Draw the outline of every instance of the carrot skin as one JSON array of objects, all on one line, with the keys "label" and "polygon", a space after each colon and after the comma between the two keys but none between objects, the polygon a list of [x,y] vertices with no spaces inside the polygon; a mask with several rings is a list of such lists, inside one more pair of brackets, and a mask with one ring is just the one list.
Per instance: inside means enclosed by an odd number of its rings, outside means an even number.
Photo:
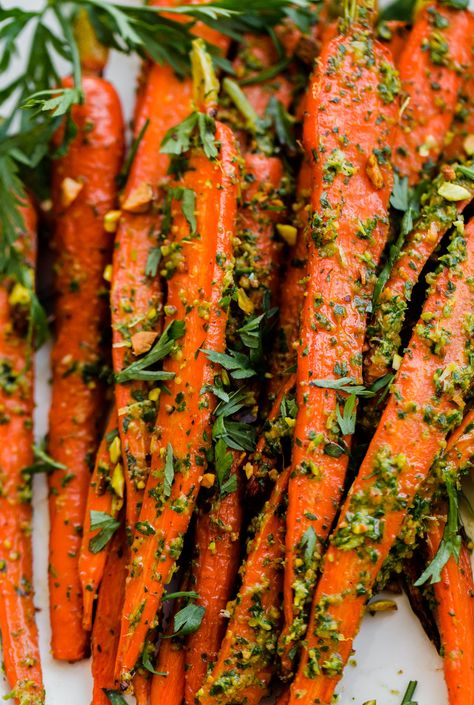
[{"label": "carrot skin", "polygon": [[[444,672],[449,696],[449,705],[472,705],[474,701],[474,584],[471,565],[470,554],[463,543],[458,564],[452,555],[441,572],[441,580],[433,585],[433,589],[436,603],[435,610],[442,643]],[[431,560],[435,557],[443,535],[445,517],[431,524],[427,539],[428,552]]]},{"label": "carrot skin", "polygon": [[[377,301],[372,319],[367,330],[368,347],[364,361],[364,379],[369,386],[377,379],[390,372],[394,356],[401,348],[401,333],[406,313],[414,288],[420,277],[424,267],[446,233],[469,203],[474,195],[472,180],[460,174],[456,174],[456,164],[451,167],[441,167],[441,174],[433,181],[429,198],[425,202],[413,229],[408,235],[393,268],[389,278]],[[437,190],[445,184],[444,173],[446,169],[451,169],[451,179],[449,183],[463,187],[471,196],[462,201],[448,202]],[[470,166],[473,162],[469,162],[465,165]]]},{"label": "carrot skin", "polygon": [[378,37],[383,44],[388,48],[391,53],[392,59],[395,65],[398,66],[399,61],[405,48],[410,29],[407,22],[399,20],[390,20],[383,23],[383,27],[390,36],[387,38],[379,32]]},{"label": "carrot skin", "polygon": [[[243,518],[242,497],[243,493],[242,482],[239,477],[239,489],[214,502],[209,512],[198,517],[195,536],[196,550],[196,557],[193,567],[191,588],[201,596],[197,603],[205,606],[205,612],[199,629],[187,639],[186,649],[185,703],[192,705],[196,693],[203,684],[208,668],[215,662],[225,632],[227,620],[223,613],[232,594],[239,567],[240,547],[239,541]],[[238,468],[233,467],[230,472],[238,473]]]},{"label": "carrot skin", "polygon": [[406,176],[411,186],[418,182],[424,171],[436,163],[442,151],[444,140],[453,119],[464,72],[472,62],[472,14],[467,10],[460,10],[448,7],[440,0],[423,5],[416,16],[414,25],[398,62],[398,67],[404,95],[409,100],[404,106],[400,122],[395,134],[392,158],[394,166],[401,176]]},{"label": "carrot skin", "polygon": [[256,522],[256,532],[248,547],[247,558],[241,569],[242,584],[233,606],[231,616],[216,664],[197,694],[197,701],[202,705],[228,705],[236,702],[257,705],[267,692],[269,683],[274,671],[277,634],[280,620],[282,577],[282,566],[284,555],[284,520],[282,506],[286,500],[285,496],[290,469],[280,475],[270,498]]},{"label": "carrot skin", "polygon": [[185,673],[185,651],[183,645],[175,642],[171,639],[166,639],[161,642],[155,670],[162,673],[167,673],[167,676],[159,675],[154,675],[152,679],[151,690],[151,700],[150,705],[182,705],[184,697]]},{"label": "carrot skin", "polygon": [[[44,695],[32,583],[31,510],[31,480],[22,471],[33,464],[33,361],[34,349],[22,325],[25,312],[20,304],[14,302],[15,282],[4,279],[0,282],[0,355],[5,376],[12,382],[1,385],[0,394],[2,422],[0,426],[0,459],[2,491],[0,501],[0,621],[5,674],[15,696],[15,703],[26,702],[36,705],[44,704]],[[36,213],[30,201],[20,208],[25,224],[25,231],[18,236],[25,267],[34,268],[36,244]]]},{"label": "carrot skin", "polygon": [[104,512],[116,518],[124,499],[116,495],[110,483],[113,470],[118,464],[112,465],[110,450],[112,440],[118,432],[117,414],[115,408],[111,412],[101,443],[98,450],[88,492],[84,522],[84,528],[78,565],[83,597],[83,626],[86,631],[91,631],[93,608],[104,572],[108,554],[111,547],[110,542],[98,553],[91,552],[90,542],[93,537],[98,534],[99,530],[91,530],[90,511]]},{"label": "carrot skin", "polygon": [[[180,81],[169,66],[153,65],[148,71],[146,83],[140,101],[140,110],[135,123],[135,135],[139,134],[148,118],[149,122],[130,171],[122,202],[122,212],[115,243],[111,295],[113,338],[113,363],[116,374],[135,360],[129,345],[136,335],[145,332],[159,333],[162,327],[163,290],[160,276],[146,274],[149,254],[159,246],[158,237],[161,226],[161,219],[157,207],[163,195],[162,187],[169,164],[169,156],[160,153],[160,146],[167,130],[184,119],[189,112],[191,101],[191,81]],[[121,441],[124,452],[127,499],[126,505],[127,525],[131,534],[140,510],[149,469],[150,437],[150,417],[155,416],[154,404],[148,400],[137,404],[136,396],[147,396],[150,387],[146,383],[133,381],[115,385],[115,395],[118,412]]]},{"label": "carrot skin", "polygon": [[[474,302],[468,281],[474,272],[474,221],[470,221],[463,236],[453,238],[448,257],[437,276],[433,278],[420,322],[416,327],[393,386],[393,390],[355,481],[344,504],[323,563],[322,574],[313,599],[310,622],[298,671],[291,688],[290,704],[295,705],[301,692],[305,691],[305,701],[329,705],[335,688],[351,652],[352,644],[379,571],[400,531],[409,507],[427,475],[448,431],[459,422],[464,396],[472,381],[472,333],[465,316]],[[436,345],[436,332],[441,326],[446,336],[446,345]],[[463,380],[458,385],[456,371],[462,371]],[[444,419],[445,423],[436,423],[435,419]]]},{"label": "carrot skin", "polygon": [[115,658],[119,639],[121,608],[122,608],[127,570],[127,558],[125,532],[121,528],[112,538],[110,550],[107,556],[103,579],[99,591],[96,615],[92,632],[91,646],[92,658],[91,667],[93,679],[93,698],[92,705],[111,705],[103,690],[104,688],[114,690],[118,688],[114,676]]},{"label": "carrot skin", "polygon": [[[56,337],[52,354],[53,380],[49,432],[49,454],[67,467],[67,471],[57,470],[49,477],[50,497],[50,595],[53,655],[57,659],[75,661],[85,656],[87,649],[87,634],[82,627],[82,595],[78,567],[81,533],[90,476],[89,457],[95,454],[104,397],[103,385],[95,377],[97,367],[103,364],[106,353],[101,337],[107,314],[103,274],[110,257],[112,244],[111,235],[104,230],[103,216],[115,206],[116,182],[123,151],[123,121],[118,97],[111,85],[99,78],[85,76],[83,83],[85,103],[73,108],[73,118],[80,129],[66,155],[53,163],[53,206],[56,219],[55,238],[58,299],[56,306]],[[74,191],[77,187],[79,191],[74,199]],[[67,78],[64,85],[72,85]]]},{"label": "carrot skin", "polygon": [[[311,205],[313,214],[308,242],[307,288],[302,312],[297,367],[297,412],[292,462],[293,472],[289,482],[284,590],[285,625],[279,646],[284,675],[292,670],[292,655],[304,634],[307,623],[306,610],[315,582],[321,547],[331,528],[344,484],[351,437],[342,438],[336,419],[338,403],[336,390],[313,386],[312,381],[348,377],[362,381],[362,355],[366,326],[366,308],[370,303],[376,278],[375,271],[388,235],[388,211],[393,178],[388,160],[380,157],[390,140],[398,109],[396,78],[392,83],[395,72],[388,51],[373,39],[371,31],[355,23],[348,31],[325,44],[308,93],[304,126],[305,151],[311,161],[312,175]],[[311,557],[305,550],[306,532],[314,532],[316,542]],[[367,46],[373,60],[368,64],[358,48]],[[355,74],[355,81],[348,81],[347,76]],[[364,126],[355,133],[353,125]]]},{"label": "carrot skin", "polygon": [[[197,233],[202,233],[201,238],[194,238],[180,250],[179,259],[166,260],[164,266],[169,277],[168,292],[169,320],[185,320],[185,335],[178,345],[179,353],[165,360],[164,369],[176,372],[176,377],[168,386],[173,400],[178,393],[181,400],[176,408],[163,399],[159,409],[156,426],[157,440],[140,519],[150,523],[156,533],[150,536],[137,535],[132,551],[131,572],[127,586],[119,653],[117,663],[122,682],[126,683],[140,653],[147,631],[154,622],[164,589],[172,574],[183,536],[188,526],[206,464],[205,458],[200,449],[208,446],[211,438],[211,415],[216,401],[211,393],[200,394],[200,390],[214,379],[214,367],[199,348],[224,352],[227,312],[221,306],[221,298],[227,287],[232,265],[232,239],[235,229],[238,173],[234,138],[230,130],[220,123],[216,123],[216,138],[221,146],[220,162],[212,162],[198,151],[192,154],[190,160],[191,169],[184,174],[179,186],[194,190],[196,194]],[[170,496],[164,503],[160,492],[168,443],[172,446],[175,463],[188,465],[186,476],[177,470]],[[179,207],[175,203],[173,232],[181,236],[174,242],[189,238],[189,227]],[[173,504],[184,496],[183,511],[178,513],[173,510]]]}]

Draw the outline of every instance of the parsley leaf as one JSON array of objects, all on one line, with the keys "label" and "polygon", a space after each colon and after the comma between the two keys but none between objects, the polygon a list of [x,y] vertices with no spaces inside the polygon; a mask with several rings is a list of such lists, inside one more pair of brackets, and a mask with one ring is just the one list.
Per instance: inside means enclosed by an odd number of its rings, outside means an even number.
[{"label": "parsley leaf", "polygon": [[103,691],[108,699],[112,705],[127,705],[125,698],[117,691],[109,689],[104,688]]},{"label": "parsley leaf", "polygon": [[199,593],[192,591],[180,591],[172,593],[165,593],[161,601],[169,601],[175,599],[186,597],[192,599],[199,599]]},{"label": "parsley leaf", "polygon": [[311,525],[304,533],[301,539],[301,546],[304,550],[304,558],[305,564],[308,568],[310,566],[313,557],[317,542],[317,537],[314,529]]},{"label": "parsley leaf", "polygon": [[368,389],[362,385],[358,384],[353,377],[344,377],[336,380],[324,379],[311,380],[310,385],[313,386],[340,391],[356,396],[368,397],[372,397],[375,393],[372,389]]},{"label": "parsley leaf", "polygon": [[380,21],[395,20],[402,20],[407,22],[411,22],[414,10],[416,4],[416,0],[395,0],[380,10]]},{"label": "parsley leaf", "polygon": [[44,473],[49,474],[56,470],[67,470],[66,465],[56,461],[46,453],[44,440],[40,446],[33,445],[33,449],[34,461],[32,465],[28,466],[23,469],[23,474],[30,475]]},{"label": "parsley leaf", "polygon": [[153,278],[157,276],[158,272],[158,268],[162,258],[162,253],[160,247],[154,247],[150,249],[147,259],[145,271],[146,276]]},{"label": "parsley leaf", "polygon": [[180,339],[184,335],[185,327],[184,321],[174,320],[165,329],[159,339],[151,349],[151,350],[138,360],[132,363],[126,368],[116,375],[116,382],[123,383],[132,380],[165,380],[174,378],[174,373],[158,370],[151,370],[149,368],[170,354],[174,349],[176,340]]},{"label": "parsley leaf", "polygon": [[169,672],[164,672],[156,671],[152,663],[151,659],[152,655],[155,656],[155,648],[153,644],[149,642],[145,642],[142,653],[141,658],[141,665],[150,673],[154,675],[163,676],[167,676]]},{"label": "parsley leaf", "polygon": [[233,421],[228,421],[222,416],[217,418],[214,424],[212,433],[214,440],[222,439],[228,447],[235,450],[248,451],[254,451],[256,443],[256,431],[249,424]]},{"label": "parsley leaf", "polygon": [[424,584],[429,580],[431,585],[441,580],[441,571],[452,556],[458,563],[460,552],[462,539],[459,533],[459,501],[456,483],[450,475],[445,474],[445,482],[448,498],[448,516],[443,535],[436,555],[416,582],[414,586],[418,587]]},{"label": "parsley leaf", "polygon": [[356,394],[351,394],[345,401],[342,415],[338,404],[336,408],[336,413],[337,421],[343,436],[354,434],[356,423]]},{"label": "parsley leaf", "polygon": [[201,625],[202,620],[205,613],[205,607],[194,603],[190,603],[175,614],[173,624],[174,632],[173,636],[186,636],[196,632]]},{"label": "parsley leaf", "polygon": [[164,480],[163,493],[165,498],[169,498],[171,494],[171,491],[174,478],[174,466],[173,449],[171,443],[168,443],[166,451],[164,474]]},{"label": "parsley leaf", "polygon": [[201,350],[208,358],[212,362],[219,365],[231,373],[231,377],[235,379],[241,379],[253,377],[256,375],[256,371],[251,368],[251,362],[249,357],[241,353],[230,350],[226,353],[221,353],[210,350],[202,349]]},{"label": "parsley leaf", "polygon": [[237,490],[237,477],[235,473],[231,474],[231,472],[233,457],[231,453],[227,451],[227,447],[223,438],[219,438],[214,448],[215,458],[215,464],[216,476],[218,483],[221,496],[225,496]]},{"label": "parsley leaf", "polygon": [[96,554],[103,550],[103,549],[111,539],[115,532],[120,527],[120,522],[116,520],[110,515],[105,512],[90,510],[90,529],[93,531],[97,529],[100,529],[99,533],[89,540],[89,550],[94,554]]},{"label": "parsley leaf", "polygon": [[192,113],[180,123],[167,131],[163,139],[160,150],[162,153],[177,156],[181,155],[190,149],[193,138],[197,139],[198,145],[202,147],[205,155],[210,159],[215,159],[218,154],[215,138],[215,120],[210,116],[200,112],[196,111]]}]

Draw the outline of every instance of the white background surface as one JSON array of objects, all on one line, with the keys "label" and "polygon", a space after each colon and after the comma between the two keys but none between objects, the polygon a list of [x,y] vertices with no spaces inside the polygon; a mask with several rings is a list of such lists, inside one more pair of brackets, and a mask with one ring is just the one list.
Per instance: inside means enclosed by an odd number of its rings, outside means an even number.
[{"label": "white background surface", "polygon": [[[355,643],[355,665],[348,665],[339,691],[339,705],[363,704],[366,700],[377,699],[377,705],[399,705],[409,680],[417,680],[416,701],[421,705],[448,705],[441,661],[410,609],[405,596],[396,597],[398,611],[366,617]],[[48,519],[46,478],[37,475],[34,486],[34,528],[33,532],[36,603],[39,609],[37,617],[40,634],[42,661],[47,694],[46,705],[89,705],[91,698],[91,679],[88,661],[70,665],[52,661],[49,649],[50,632],[48,610],[47,575]],[[106,75],[120,91],[126,116],[130,118],[134,102],[134,78],[137,62],[112,53]],[[47,433],[47,416],[50,396],[49,379],[49,350],[47,346],[37,354],[37,375],[35,427],[38,440]],[[38,4],[37,0],[9,0],[5,5],[34,9]],[[0,681],[0,695],[8,692],[8,687]]]}]

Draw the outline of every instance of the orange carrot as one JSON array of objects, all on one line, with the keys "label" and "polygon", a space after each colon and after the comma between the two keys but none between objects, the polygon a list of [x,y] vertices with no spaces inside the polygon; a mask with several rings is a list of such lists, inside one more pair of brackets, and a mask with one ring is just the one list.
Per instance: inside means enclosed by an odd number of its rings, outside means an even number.
[{"label": "orange carrot", "polygon": [[[307,625],[307,608],[315,583],[321,548],[331,528],[344,485],[351,435],[354,431],[355,396],[347,401],[336,393],[337,387],[346,378],[357,384],[362,378],[362,357],[367,309],[370,303],[376,278],[375,271],[388,235],[388,210],[392,181],[387,148],[398,111],[396,73],[387,50],[375,41],[365,13],[371,10],[371,2],[358,7],[359,18],[343,26],[343,32],[325,44],[309,91],[304,128],[306,153],[312,161],[312,209],[311,236],[308,240],[308,285],[302,313],[297,368],[297,408],[287,521],[284,593],[285,626],[279,644],[283,670],[288,674]],[[325,382],[334,383],[329,390]]]},{"label": "orange carrot", "polygon": [[395,262],[389,278],[382,291],[376,304],[372,320],[367,331],[369,349],[364,360],[364,377],[367,383],[371,384],[377,379],[390,372],[394,358],[401,346],[401,333],[406,313],[414,287],[418,281],[424,267],[443,237],[469,203],[474,195],[474,181],[459,170],[472,167],[473,161],[462,166],[454,164],[442,166],[440,175],[434,180],[413,230],[409,234]]},{"label": "orange carrot", "polygon": [[379,24],[377,31],[378,38],[388,47],[391,53],[393,62],[397,66],[406,44],[409,33],[409,26],[405,21],[395,20],[389,20]]},{"label": "orange carrot", "polygon": [[248,705],[257,705],[266,693],[275,667],[276,645],[281,609],[282,566],[284,555],[284,505],[286,501],[286,491],[290,469],[280,474],[270,499],[255,523],[255,537],[248,543],[247,558],[242,568],[242,584],[231,611],[231,616],[217,661],[197,695],[198,702],[202,705],[223,705],[243,701]]},{"label": "orange carrot", "polygon": [[459,97],[451,129],[446,138],[447,143],[443,151],[443,158],[449,161],[462,159],[466,155],[472,156],[474,151],[474,65],[471,64],[469,72],[466,78]]},{"label": "orange carrot", "polygon": [[[56,220],[55,241],[58,297],[56,307],[56,338],[52,354],[53,380],[49,435],[49,452],[53,458],[66,466],[67,470],[57,470],[49,477],[51,534],[50,551],[50,594],[53,654],[57,659],[74,660],[82,658],[87,651],[87,635],[82,626],[82,594],[78,570],[78,557],[90,472],[90,460],[95,454],[103,400],[103,386],[98,378],[105,356],[102,334],[107,312],[103,275],[111,250],[111,236],[103,228],[103,216],[114,207],[116,192],[115,181],[122,157],[123,123],[118,97],[111,85],[99,78],[86,76],[83,80],[84,104],[73,108],[73,118],[78,128],[78,135],[70,145],[67,155],[53,163],[53,202]],[[71,86],[71,79],[66,79],[65,86]]]},{"label": "orange carrot", "polygon": [[462,85],[463,73],[472,62],[472,39],[473,17],[469,11],[448,6],[440,0],[422,4],[416,16],[414,25],[398,62],[398,67],[405,97],[399,125],[395,135],[392,159],[395,167],[401,176],[407,176],[410,184],[416,184],[425,170],[429,172],[438,159],[443,147],[443,143],[454,116],[459,91]]},{"label": "orange carrot", "polygon": [[295,705],[304,691],[306,701],[328,705],[349,655],[368,599],[382,565],[401,530],[406,515],[450,429],[459,423],[465,395],[473,380],[472,357],[473,334],[469,314],[474,298],[469,282],[474,272],[474,220],[465,228],[465,235],[455,234],[438,272],[431,280],[427,299],[392,388],[392,393],[348,497],[344,504],[323,563],[322,574],[313,599],[311,618],[297,675],[291,687],[290,704]]},{"label": "orange carrot", "polygon": [[231,470],[237,477],[238,487],[224,496],[215,498],[209,511],[201,513],[198,517],[195,536],[196,556],[193,566],[191,588],[199,594],[198,604],[202,605],[205,610],[199,629],[188,637],[186,651],[185,701],[191,705],[197,692],[204,681],[208,668],[214,664],[225,630],[227,620],[223,613],[231,596],[239,566],[240,548],[239,541],[243,518],[242,494],[243,490],[237,467]]},{"label": "orange carrot", "polygon": [[109,542],[104,543],[101,538],[106,536],[102,528],[91,528],[95,523],[99,523],[105,519],[104,514],[110,518],[110,525],[115,520],[123,504],[123,470],[121,458],[120,440],[118,436],[118,428],[117,415],[115,407],[110,414],[106,429],[97,453],[93,474],[90,482],[86,505],[83,536],[79,558],[79,573],[82,587],[83,601],[83,625],[85,630],[89,631],[92,626],[92,614],[97,592],[103,576],[108,553],[111,547]]},{"label": "orange carrot", "polygon": [[[33,463],[33,350],[28,330],[27,315],[30,298],[24,285],[3,277],[0,283],[0,361],[2,373],[0,388],[1,423],[0,428],[0,459],[2,491],[0,498],[0,622],[5,673],[16,702],[37,705],[44,703],[44,696],[32,584],[31,511],[31,477],[22,472]],[[23,267],[29,270],[32,282],[36,245],[36,215],[32,204],[28,200],[21,208],[25,228],[17,239]]]},{"label": "orange carrot", "polygon": [[184,696],[185,674],[185,653],[183,643],[172,639],[166,639],[161,642],[156,665],[156,671],[161,675],[154,675],[152,679],[151,692],[151,701],[150,705],[182,705]]},{"label": "orange carrot", "polygon": [[117,686],[114,677],[115,658],[118,644],[120,627],[120,619],[127,569],[127,557],[125,533],[122,528],[114,536],[107,556],[103,579],[100,586],[97,604],[97,610],[92,633],[92,661],[91,666],[94,686],[92,705],[110,705],[110,701],[104,693],[104,689],[116,690]]},{"label": "orange carrot", "polygon": [[[201,349],[224,353],[227,313],[224,296],[231,282],[232,264],[232,242],[235,230],[238,171],[234,139],[230,129],[216,121],[214,136],[220,148],[218,162],[206,156],[200,146],[190,152],[187,169],[171,193],[182,198],[193,191],[193,215],[175,198],[172,205],[172,227],[162,249],[166,256],[162,270],[168,279],[167,322],[176,329],[185,327],[185,336],[175,347],[172,357],[165,359],[164,370],[177,375],[168,383],[169,395],[162,396],[157,418],[155,450],[152,459],[152,468],[140,516],[140,523],[147,531],[137,533],[132,550],[131,571],[127,587],[117,665],[124,685],[128,682],[145,640],[146,632],[153,625],[165,586],[171,578],[192,513],[206,463],[205,449],[210,445],[211,418],[216,399],[210,391],[200,391],[212,382],[216,368]],[[215,110],[215,83],[209,92],[208,79],[204,74],[204,85],[197,88],[210,93],[205,100],[198,96],[197,104],[200,109]],[[207,62],[199,41],[195,39],[194,60],[198,67]]]}]

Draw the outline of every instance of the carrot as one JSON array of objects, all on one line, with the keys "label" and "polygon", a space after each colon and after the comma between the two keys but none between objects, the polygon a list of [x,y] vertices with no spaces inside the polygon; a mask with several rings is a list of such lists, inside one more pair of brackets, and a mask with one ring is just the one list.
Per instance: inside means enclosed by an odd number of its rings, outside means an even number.
[{"label": "carrot", "polygon": [[156,671],[160,674],[153,676],[151,688],[151,701],[150,705],[182,705],[184,697],[185,673],[185,652],[183,643],[179,640],[170,639],[166,639],[161,642],[156,665]]},{"label": "carrot", "polygon": [[[18,282],[4,278],[0,281],[0,361],[2,373],[0,392],[1,423],[0,428],[0,459],[2,490],[0,500],[0,624],[5,674],[17,703],[28,705],[40,705],[45,702],[32,588],[31,507],[31,476],[25,475],[24,470],[33,464],[33,356],[34,352],[28,330],[28,324],[24,325],[29,305],[28,291]],[[36,244],[36,215],[32,203],[28,201],[20,209],[26,226],[17,239],[24,267],[32,274],[34,265]]]},{"label": "carrot", "polygon": [[447,143],[443,151],[443,158],[448,161],[459,160],[466,155],[472,156],[474,151],[474,66],[471,64],[470,70],[466,78],[459,97],[451,129],[446,138],[445,142]]},{"label": "carrot", "polygon": [[[357,381],[361,380],[366,311],[370,303],[375,282],[375,270],[388,235],[388,206],[393,181],[386,149],[397,114],[397,76],[387,50],[373,39],[373,32],[363,15],[369,4],[358,8],[359,18],[343,26],[343,32],[324,46],[308,97],[304,127],[306,152],[312,160],[312,185],[311,204],[313,212],[308,249],[308,286],[302,312],[297,368],[297,408],[287,520],[284,596],[285,625],[279,644],[284,674],[288,674],[306,628],[306,610],[315,582],[321,547],[330,530],[344,485],[351,434],[354,430],[355,397],[350,398],[345,407],[336,393],[338,380],[347,377]],[[315,386],[314,380],[331,380],[335,388],[331,389]],[[355,76],[355,81],[348,81],[348,75]]]},{"label": "carrot", "polygon": [[250,495],[261,494],[269,478],[274,480],[281,464],[285,460],[281,440],[286,437],[292,437],[293,433],[295,407],[294,403],[295,377],[293,373],[281,388],[277,395],[260,434],[255,450],[244,464],[243,468],[248,480],[247,491]]},{"label": "carrot", "polygon": [[389,278],[377,301],[372,320],[368,328],[367,335],[369,348],[364,361],[364,375],[366,382],[370,384],[390,371],[391,367],[401,345],[401,331],[413,290],[429,258],[453,223],[460,218],[460,214],[471,201],[474,194],[474,181],[460,170],[472,167],[472,161],[463,166],[454,164],[442,166],[440,175],[433,182],[414,227],[407,237],[398,255]]},{"label": "carrot", "polygon": [[[102,333],[108,316],[103,275],[111,254],[112,238],[103,228],[104,215],[115,206],[116,179],[120,166],[123,148],[123,121],[118,97],[110,84],[96,76],[85,76],[83,80],[84,103],[74,107],[72,115],[79,132],[71,143],[67,154],[53,163],[53,186],[52,193],[55,221],[56,280],[58,295],[56,305],[56,337],[52,354],[53,379],[49,434],[49,452],[54,459],[66,466],[67,470],[57,470],[49,477],[50,497],[50,595],[53,656],[58,659],[77,660],[86,655],[87,635],[82,626],[82,593],[78,569],[81,534],[90,475],[90,463],[96,452],[105,388],[99,377],[106,359],[106,348]],[[55,140],[60,143],[63,134],[61,129]],[[72,86],[72,79],[65,79],[64,86]]]},{"label": "carrot", "polygon": [[[285,210],[280,196],[284,188],[283,164],[271,140],[271,134],[267,133],[268,145],[260,147],[258,136],[258,117],[263,117],[270,101],[279,101],[283,109],[288,106],[291,95],[289,81],[277,74],[271,81],[265,81],[256,86],[244,86],[241,92],[227,80],[223,85],[250,124],[242,139],[245,145],[241,203],[238,211],[234,277],[237,284],[237,306],[231,307],[227,332],[227,343],[234,350],[238,330],[265,313],[265,308],[275,302],[281,246],[274,237],[275,224]],[[209,510],[199,512],[196,528],[196,557],[192,579],[194,590],[200,595],[198,603],[206,607],[200,628],[188,638],[186,653],[186,676],[185,701],[193,704],[195,694],[202,684],[207,670],[215,660],[225,629],[225,621],[222,614],[231,596],[239,566],[240,547],[239,542],[243,519],[242,495],[243,489],[239,473],[246,455],[234,449],[228,482],[235,478],[235,489],[224,493],[220,485],[212,498]],[[245,62],[238,58],[234,63],[236,74],[244,78],[252,77],[255,72],[252,68],[258,66],[265,70],[275,58],[275,50],[271,40],[262,42],[262,38],[249,35],[245,37]],[[251,385],[252,393],[258,397],[262,386],[259,380]]]},{"label": "carrot", "polygon": [[[201,512],[198,516],[195,536],[196,556],[193,563],[192,588],[199,596],[198,602],[205,610],[199,629],[188,637],[186,648],[185,691],[185,701],[190,704],[194,703],[194,697],[204,681],[208,668],[214,664],[226,627],[226,619],[223,613],[231,596],[238,570],[240,554],[240,544],[239,540],[243,520],[242,481],[237,477],[238,487],[224,496],[215,497],[209,512]],[[230,470],[237,476],[238,467]]]},{"label": "carrot", "polygon": [[[199,147],[190,152],[187,169],[171,193],[184,198],[193,191],[193,214],[175,198],[172,205],[172,236],[163,244],[165,259],[162,270],[168,277],[167,320],[174,330],[185,329],[185,335],[171,357],[165,360],[164,370],[176,375],[168,384],[169,394],[162,397],[156,424],[155,452],[140,517],[141,526],[146,528],[145,534],[138,532],[132,550],[132,566],[126,593],[119,652],[117,663],[122,683],[127,683],[145,640],[147,630],[152,626],[165,586],[170,579],[181,550],[182,538],[188,526],[206,464],[205,450],[210,445],[211,419],[216,400],[211,392],[200,390],[212,383],[216,367],[202,350],[224,352],[227,315],[225,298],[232,276],[232,244],[235,228],[238,174],[237,155],[233,136],[228,127],[207,117],[209,139],[215,126],[215,141],[220,146],[218,163]],[[208,59],[196,39],[193,59],[199,79],[204,78],[204,85],[198,84],[199,92],[209,91],[206,102],[198,94],[197,107],[213,110],[217,87],[212,81],[210,90],[206,65],[203,76],[201,67]]]},{"label": "carrot", "polygon": [[[452,555],[441,571],[441,580],[433,585],[435,600],[435,611],[441,636],[444,672],[448,690],[450,705],[468,705],[474,703],[474,611],[473,607],[474,585],[469,551],[463,542],[460,549],[459,562]],[[434,560],[443,536],[445,517],[431,524],[427,542],[429,557]]]},{"label": "carrot", "polygon": [[473,380],[472,359],[472,329],[469,312],[474,298],[469,282],[474,270],[474,220],[465,229],[465,235],[455,233],[437,274],[431,278],[429,291],[420,320],[415,329],[392,388],[392,392],[377,429],[341,512],[322,566],[322,574],[313,599],[311,618],[297,675],[291,687],[290,704],[294,704],[304,695],[305,701],[329,705],[335,688],[352,648],[352,643],[363,615],[365,603],[370,596],[377,576],[400,532],[408,510],[428,473],[437,453],[443,446],[446,433],[460,422],[463,399]]},{"label": "carrot", "polygon": [[114,536],[107,556],[103,579],[100,586],[97,604],[97,610],[92,633],[91,647],[92,655],[91,667],[93,679],[93,698],[92,705],[111,705],[103,689],[115,690],[117,686],[114,677],[115,658],[119,639],[120,618],[127,571],[127,557],[125,532],[122,527]]},{"label": "carrot", "polygon": [[[123,503],[123,470],[121,458],[120,440],[118,436],[118,428],[117,415],[115,407],[110,414],[107,426],[97,453],[94,469],[89,486],[85,515],[84,530],[79,558],[79,573],[82,587],[83,603],[83,625],[85,630],[90,631],[92,624],[92,614],[97,592],[103,576],[110,543],[103,543],[102,536],[106,541],[107,535],[103,527],[93,528],[94,524],[101,523],[109,517],[112,528]],[[92,513],[100,513],[102,517],[97,514]]]},{"label": "carrot", "polygon": [[389,49],[391,53],[393,62],[397,65],[404,50],[409,33],[409,26],[405,21],[397,20],[388,20],[379,24],[377,28],[377,36]]},{"label": "carrot", "polygon": [[295,221],[293,227],[296,231],[296,242],[291,246],[290,253],[284,275],[284,294],[281,298],[279,313],[279,328],[274,350],[270,362],[270,372],[269,393],[274,394],[288,378],[290,371],[296,363],[296,348],[299,332],[301,313],[303,306],[307,282],[306,275],[308,245],[307,240],[307,231],[309,223],[309,212],[308,201],[310,196],[311,180],[311,166],[309,160],[305,158],[300,169],[296,194]]},{"label": "carrot", "polygon": [[458,95],[463,79],[463,72],[472,62],[472,14],[468,11],[448,6],[440,0],[424,3],[416,15],[414,25],[398,62],[398,67],[404,95],[404,99],[400,122],[395,135],[392,157],[394,166],[401,176],[406,176],[411,185],[416,184],[424,172],[430,171],[440,156],[444,140],[454,116]]},{"label": "carrot", "polygon": [[280,593],[282,585],[282,566],[284,555],[284,521],[283,514],[290,468],[280,475],[270,498],[255,523],[255,537],[248,543],[246,560],[241,569],[242,584],[231,610],[231,616],[216,664],[197,694],[197,700],[202,705],[233,703],[239,702],[248,705],[257,705],[267,692],[270,680],[274,672],[277,636],[280,619]]}]

